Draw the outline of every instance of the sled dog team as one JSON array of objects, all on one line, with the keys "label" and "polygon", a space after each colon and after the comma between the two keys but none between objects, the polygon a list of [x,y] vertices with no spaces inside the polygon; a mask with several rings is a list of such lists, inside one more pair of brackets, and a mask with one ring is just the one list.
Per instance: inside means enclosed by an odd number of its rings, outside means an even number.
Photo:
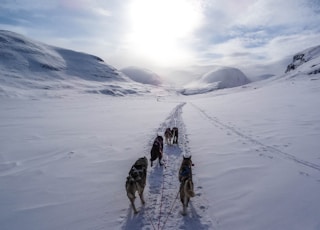
[{"label": "sled dog team", "polygon": [[[135,198],[136,191],[140,198],[142,204],[145,204],[143,194],[146,183],[147,173],[148,161],[146,157],[140,157],[134,164],[131,168],[125,184],[127,195],[130,201],[135,214],[138,212],[135,206]],[[180,198],[183,208],[182,214],[185,215],[187,207],[191,197],[195,196],[193,189],[192,172],[192,163],[191,156],[187,157],[183,156],[183,159],[180,167],[178,176],[180,182],[180,186],[179,190]],[[162,161],[163,151],[163,137],[159,135],[154,140],[150,153],[151,157],[150,160],[152,168],[154,160],[158,159],[160,165],[163,165]],[[165,139],[165,143],[168,145],[174,144],[178,144],[178,128],[174,127],[172,129],[168,128],[165,131],[164,135]]]}]

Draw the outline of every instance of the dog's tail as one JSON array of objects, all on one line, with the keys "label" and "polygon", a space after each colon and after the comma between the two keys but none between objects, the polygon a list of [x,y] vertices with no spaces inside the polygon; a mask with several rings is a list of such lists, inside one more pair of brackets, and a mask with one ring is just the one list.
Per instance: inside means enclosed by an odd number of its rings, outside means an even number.
[{"label": "dog's tail", "polygon": [[192,180],[188,179],[187,180],[185,183],[186,183],[186,188],[185,190],[189,197],[193,197],[195,196],[193,183]]},{"label": "dog's tail", "polygon": [[195,195],[194,191],[193,190],[189,190],[187,191],[189,196],[192,197],[196,196]]}]

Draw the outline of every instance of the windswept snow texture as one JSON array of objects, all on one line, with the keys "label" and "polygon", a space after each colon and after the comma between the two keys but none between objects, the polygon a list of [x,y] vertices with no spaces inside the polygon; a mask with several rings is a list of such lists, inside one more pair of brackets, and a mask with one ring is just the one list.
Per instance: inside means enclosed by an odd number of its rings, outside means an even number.
[{"label": "windswept snow texture", "polygon": [[219,67],[219,68],[211,71],[203,75],[200,79],[193,82],[185,86],[181,93],[185,95],[199,94],[209,92],[220,89],[229,88],[240,86],[247,84],[251,81],[238,69],[229,67]]},{"label": "windswept snow texture", "polygon": [[158,86],[162,84],[162,82],[159,76],[156,74],[149,70],[136,67],[127,67],[120,70],[120,71],[126,75],[131,79],[134,81],[144,84],[148,84]]},{"label": "windswept snow texture", "polygon": [[[276,76],[241,87],[229,88],[204,94],[186,96],[174,94],[164,94],[159,98],[160,86],[145,93],[128,80],[126,89],[122,80],[112,81],[112,87],[134,91],[133,96],[119,97],[88,93],[84,90],[64,90],[64,95],[60,94],[61,89],[50,89],[51,94],[39,93],[36,84],[53,86],[51,78],[70,77],[66,72],[71,65],[74,72],[78,65],[72,52],[47,47],[33,42],[27,46],[32,48],[28,55],[4,48],[6,55],[12,54],[12,59],[1,58],[0,90],[0,230],[102,230],[106,229],[137,230],[175,230],[179,229],[194,230],[271,230],[320,230],[320,201],[319,197],[320,183],[320,74],[309,72],[320,65],[320,57],[315,55],[295,69],[282,76]],[[134,214],[125,190],[125,181],[132,164],[141,156],[149,157],[155,135],[163,135],[165,128],[179,127],[178,145],[164,145],[165,168],[156,163],[153,167],[148,166],[147,182],[144,194],[146,202],[143,206],[138,197],[135,202],[139,213]],[[191,155],[194,164],[193,177],[195,196],[191,199],[186,216],[181,215],[182,206],[178,196],[179,188],[178,171],[184,155]],[[97,81],[85,80],[85,75],[66,82],[73,87],[88,89],[88,82],[92,82],[92,89],[97,91]],[[1,31],[2,45],[15,37]],[[18,41],[19,36],[13,47],[25,49],[26,40]],[[58,70],[44,68],[38,65],[46,61]],[[79,69],[84,70],[83,59],[79,59]],[[39,49],[43,49],[41,58],[37,59]],[[38,76],[30,67],[40,70]],[[316,54],[316,50],[308,53]],[[72,59],[67,58],[71,53]]]}]

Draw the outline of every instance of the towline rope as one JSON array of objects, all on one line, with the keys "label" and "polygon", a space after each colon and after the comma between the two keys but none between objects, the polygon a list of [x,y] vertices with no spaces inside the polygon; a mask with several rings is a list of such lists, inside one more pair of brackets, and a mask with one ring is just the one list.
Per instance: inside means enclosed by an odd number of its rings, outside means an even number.
[{"label": "towline rope", "polygon": [[163,171],[162,182],[162,187],[161,192],[160,205],[159,214],[158,229],[160,229],[161,215],[161,210],[163,202],[164,185],[164,173]]},{"label": "towline rope", "polygon": [[180,192],[180,188],[177,193],[176,197],[170,209],[164,222],[161,229],[164,229],[165,226],[169,216],[170,216],[171,213],[174,207],[176,201]]},{"label": "towline rope", "polygon": [[[163,216],[162,208],[164,199],[163,200],[164,194],[164,183],[165,175],[163,171],[162,177],[162,181],[161,186],[162,186],[161,190],[161,194],[159,212],[159,216],[157,220],[157,226],[156,226],[149,213],[150,212],[145,211],[148,221],[151,223],[153,230],[163,230],[172,211],[175,205],[177,199],[180,192],[181,186],[180,187],[170,208],[169,211],[165,217],[165,219],[161,227],[161,220]],[[165,169],[164,167],[163,169]]]}]

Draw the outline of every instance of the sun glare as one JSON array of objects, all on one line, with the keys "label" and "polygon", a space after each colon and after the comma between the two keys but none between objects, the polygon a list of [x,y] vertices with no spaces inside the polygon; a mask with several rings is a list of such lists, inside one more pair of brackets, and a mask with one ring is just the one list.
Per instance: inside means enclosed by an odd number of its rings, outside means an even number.
[{"label": "sun glare", "polygon": [[129,6],[129,12],[130,28],[127,40],[132,49],[142,57],[150,59],[156,62],[160,65],[167,65],[182,62],[186,59],[188,59],[189,53],[188,49],[185,47],[184,42],[191,38],[193,31],[199,26],[201,19],[201,14],[198,2],[194,0],[133,0]]}]

